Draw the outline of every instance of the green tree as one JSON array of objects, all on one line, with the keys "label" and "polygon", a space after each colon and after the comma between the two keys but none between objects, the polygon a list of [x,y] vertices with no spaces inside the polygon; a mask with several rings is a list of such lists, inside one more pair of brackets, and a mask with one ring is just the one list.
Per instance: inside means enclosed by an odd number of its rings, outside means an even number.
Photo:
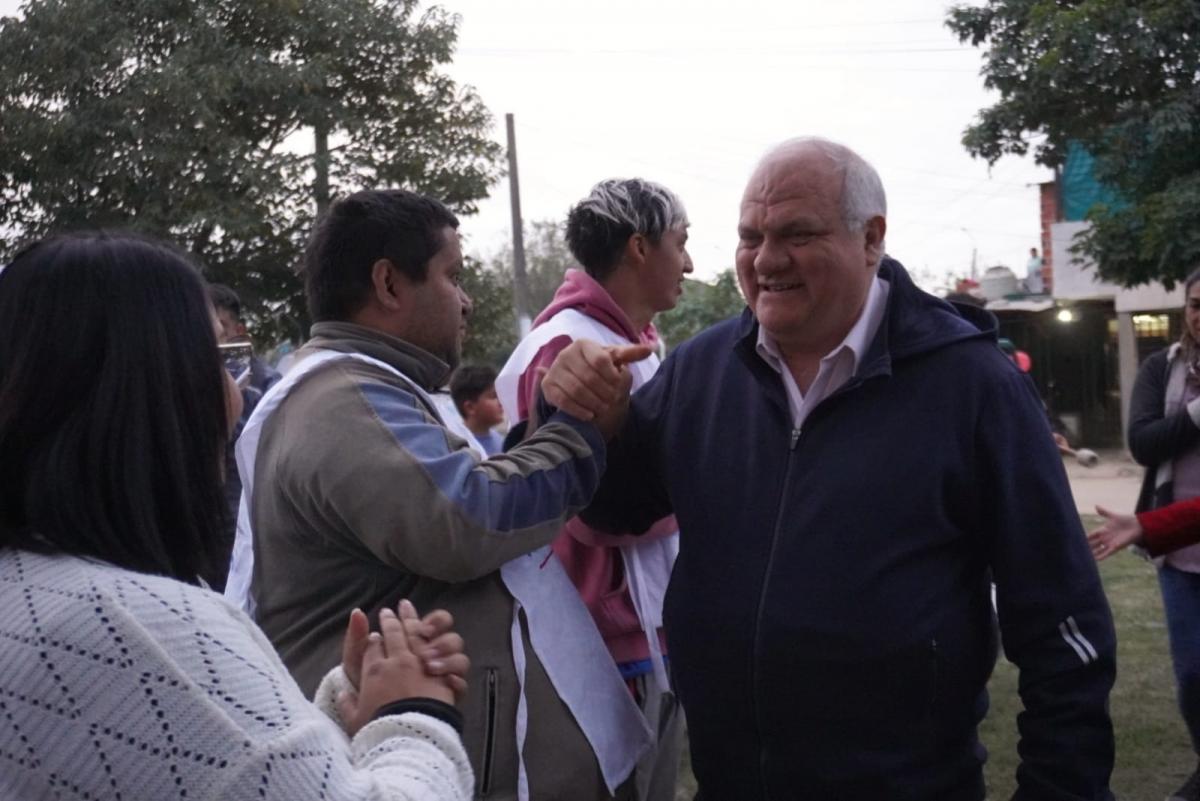
[{"label": "green tree", "polygon": [[468,321],[467,334],[463,350],[463,362],[490,365],[498,369],[504,364],[517,342],[517,326],[513,303],[511,275],[505,271],[490,267],[473,258],[467,258],[462,278],[462,286],[472,300],[473,309]]},{"label": "green tree", "polygon": [[740,314],[745,307],[745,302],[740,292],[734,269],[726,269],[720,273],[712,283],[691,279],[685,280],[682,296],[675,308],[658,315],[655,322],[661,336],[668,347],[672,349],[701,331],[722,320]]},{"label": "green tree", "polygon": [[28,0],[22,18],[0,19],[0,256],[9,256],[20,242],[65,230],[100,227],[132,229],[171,240],[195,254],[212,279],[234,286],[258,323],[289,331],[308,326],[295,266],[316,210],[338,192],[397,185],[433,194],[460,211],[470,211],[497,177],[501,148],[488,138],[491,117],[471,88],[457,86],[440,71],[453,55],[458,19],[437,7],[418,13],[418,0]]},{"label": "green tree", "polygon": [[[526,266],[526,278],[531,306],[529,313],[532,318],[549,305],[568,268],[578,266],[565,241],[564,222],[542,220],[531,222],[525,226],[524,239]],[[511,246],[505,246],[490,259],[492,269],[506,275],[511,287],[513,271],[513,252]]]},{"label": "green tree", "polygon": [[[464,288],[472,299],[473,309],[464,346],[464,361],[489,364],[498,368],[505,362],[518,341],[516,316],[513,306],[513,259],[511,246],[505,246],[484,263],[468,258],[463,279]],[[525,232],[526,274],[532,306],[531,319],[549,304],[573,259],[563,237],[562,225],[552,221],[534,221],[527,225]]]},{"label": "green tree", "polygon": [[1063,164],[1068,147],[1076,141],[1095,156],[1095,176],[1119,195],[1120,202],[1095,204],[1086,215],[1092,226],[1075,244],[1076,252],[1094,259],[1103,277],[1128,285],[1154,280],[1177,281],[1200,261],[1200,5],[1191,0],[988,0],[976,6],[960,5],[949,10],[947,24],[962,41],[986,48],[984,84],[1000,96],[965,132],[963,142],[969,152],[992,163],[1005,154],[1024,154],[1032,150],[1037,162],[1053,167]]}]

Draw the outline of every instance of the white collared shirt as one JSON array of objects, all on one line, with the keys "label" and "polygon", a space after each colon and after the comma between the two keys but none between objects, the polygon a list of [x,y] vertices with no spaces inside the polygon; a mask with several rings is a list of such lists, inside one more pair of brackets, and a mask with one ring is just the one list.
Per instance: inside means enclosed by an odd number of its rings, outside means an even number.
[{"label": "white collared shirt", "polygon": [[817,375],[806,393],[801,392],[776,343],[760,324],[756,350],[764,361],[782,376],[795,430],[801,429],[806,418],[819,403],[840,388],[855,374],[866,351],[875,337],[883,318],[890,289],[888,282],[876,276],[872,282],[863,308],[854,325],[840,344],[821,359]]}]

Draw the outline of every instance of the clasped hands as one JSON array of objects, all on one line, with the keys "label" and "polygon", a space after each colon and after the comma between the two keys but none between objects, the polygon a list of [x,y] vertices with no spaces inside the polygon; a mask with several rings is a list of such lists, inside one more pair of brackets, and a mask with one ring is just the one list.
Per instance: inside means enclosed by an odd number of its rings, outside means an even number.
[{"label": "clasped hands", "polygon": [[384,607],[379,613],[380,631],[371,633],[367,616],[358,608],[351,613],[343,643],[342,667],[354,690],[340,694],[336,701],[338,713],[350,737],[371,721],[377,710],[390,703],[411,698],[429,698],[451,704],[461,699],[467,689],[466,677],[469,667],[461,636],[452,631],[453,619],[449,612],[437,609],[421,619],[410,601],[401,600],[396,611]]},{"label": "clasped hands", "polygon": [[561,351],[548,370],[543,370],[542,391],[547,402],[581,420],[593,422],[607,440],[613,437],[623,422],[627,411],[632,378],[627,365],[646,358],[653,352],[649,345],[607,346],[583,339],[575,341]]}]

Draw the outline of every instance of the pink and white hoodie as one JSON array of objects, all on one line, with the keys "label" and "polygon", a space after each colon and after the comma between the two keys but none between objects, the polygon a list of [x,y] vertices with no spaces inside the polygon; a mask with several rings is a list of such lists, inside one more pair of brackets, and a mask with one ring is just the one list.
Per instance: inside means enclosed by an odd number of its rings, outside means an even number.
[{"label": "pink and white hoodie", "polygon": [[[677,549],[678,527],[673,516],[658,521],[648,534],[635,537],[608,534],[591,529],[576,517],[569,521],[551,546],[590,612],[615,662],[620,665],[651,658],[650,643],[630,590],[627,564],[631,561],[622,555],[622,548],[648,546],[657,540],[669,540],[661,545]],[[537,398],[540,368],[548,368],[560,352],[576,338],[596,338],[578,326],[572,326],[561,313],[570,310],[583,315],[629,343],[657,345],[657,333],[652,323],[639,332],[601,284],[581,270],[568,270],[550,305],[538,315],[527,341],[537,335],[537,329],[558,316],[555,327],[563,331],[542,343],[530,357],[529,348],[519,346],[499,375],[495,386],[511,423],[527,420]],[[647,599],[654,608],[643,611],[660,624],[663,582]],[[663,631],[658,627],[659,646],[665,654]],[[634,390],[639,384],[636,372]]]}]

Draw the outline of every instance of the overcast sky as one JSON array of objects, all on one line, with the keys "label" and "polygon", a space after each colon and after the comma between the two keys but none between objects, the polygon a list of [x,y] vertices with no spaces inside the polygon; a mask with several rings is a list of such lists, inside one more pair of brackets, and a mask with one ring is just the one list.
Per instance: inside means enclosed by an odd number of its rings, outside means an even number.
[{"label": "overcast sky", "polygon": [[[683,198],[692,222],[690,249],[700,278],[732,265],[738,202],[746,176],[765,147],[794,135],[817,134],[842,141],[860,152],[880,170],[889,198],[888,251],[915,272],[966,274],[976,247],[981,268],[1002,262],[1023,273],[1029,248],[1040,243],[1036,183],[1051,176],[1028,160],[1006,158],[992,168],[967,156],[960,143],[961,131],[992,98],[982,88],[980,52],[959,45],[942,23],[947,5],[935,0],[605,0],[448,0],[440,4],[461,16],[459,50],[450,74],[475,87],[496,118],[495,138],[504,142],[504,113],[515,113],[524,220],[557,219],[600,178],[640,176],[667,184]],[[503,180],[475,216],[462,221],[469,249],[486,257],[501,248],[510,236],[508,184]],[[13,13],[19,1],[0,0],[0,13]]]}]

